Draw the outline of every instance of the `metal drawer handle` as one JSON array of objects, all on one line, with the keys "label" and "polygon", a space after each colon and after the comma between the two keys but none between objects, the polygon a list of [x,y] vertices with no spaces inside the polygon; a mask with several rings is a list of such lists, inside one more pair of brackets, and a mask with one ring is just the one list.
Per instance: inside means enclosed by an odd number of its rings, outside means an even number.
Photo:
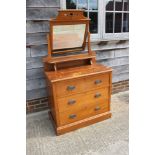
[{"label": "metal drawer handle", "polygon": [[102,80],[95,80],[95,84],[99,84],[102,83]]},{"label": "metal drawer handle", "polygon": [[72,119],[76,118],[76,114],[73,114],[69,115],[69,118]]},{"label": "metal drawer handle", "polygon": [[68,101],[68,104],[71,105],[75,103],[77,103],[75,102],[77,101],[72,99]]},{"label": "metal drawer handle", "polygon": [[75,88],[75,86],[67,86],[67,90],[74,90]]},{"label": "metal drawer handle", "polygon": [[100,93],[96,93],[94,97],[97,98],[101,96],[101,94]]},{"label": "metal drawer handle", "polygon": [[94,110],[97,111],[101,109],[99,106],[97,108],[96,106]]}]

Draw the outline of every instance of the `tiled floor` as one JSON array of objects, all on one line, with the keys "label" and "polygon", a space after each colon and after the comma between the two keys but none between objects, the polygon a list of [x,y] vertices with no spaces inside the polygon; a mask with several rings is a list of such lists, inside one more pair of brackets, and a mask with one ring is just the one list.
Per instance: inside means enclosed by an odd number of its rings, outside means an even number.
[{"label": "tiled floor", "polygon": [[128,115],[129,117],[128,110],[129,110],[128,103],[129,102],[128,97],[129,96],[128,91],[116,94],[112,96],[112,118],[105,121],[100,122],[87,127],[83,128],[77,130],[60,136],[56,136],[52,124],[48,118],[47,111],[38,113],[32,114],[27,115],[27,155],[128,155],[128,122],[129,124]]}]

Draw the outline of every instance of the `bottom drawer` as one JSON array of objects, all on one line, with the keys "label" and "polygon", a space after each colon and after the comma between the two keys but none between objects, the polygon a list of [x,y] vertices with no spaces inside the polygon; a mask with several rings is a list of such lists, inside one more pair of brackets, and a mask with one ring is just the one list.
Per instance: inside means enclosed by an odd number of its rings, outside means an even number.
[{"label": "bottom drawer", "polygon": [[63,125],[78,121],[78,120],[82,120],[82,119],[90,117],[97,114],[103,113],[109,111],[108,100],[104,102],[107,102],[105,103],[99,103],[90,107],[82,107],[84,108],[79,111],[74,112],[70,111],[67,111],[59,114],[60,118],[60,125]]}]

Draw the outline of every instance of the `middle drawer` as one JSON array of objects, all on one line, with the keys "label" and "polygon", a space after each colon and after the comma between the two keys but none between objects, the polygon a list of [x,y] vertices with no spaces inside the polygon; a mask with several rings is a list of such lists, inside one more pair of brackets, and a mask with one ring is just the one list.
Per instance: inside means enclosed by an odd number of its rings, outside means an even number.
[{"label": "middle drawer", "polygon": [[69,111],[73,111],[73,112],[86,106],[91,106],[92,104],[92,106],[97,103],[101,103],[108,99],[109,91],[109,87],[104,87],[106,88],[99,89],[92,91],[91,91],[84,93],[73,95],[62,98],[57,99],[57,101],[59,112]]}]

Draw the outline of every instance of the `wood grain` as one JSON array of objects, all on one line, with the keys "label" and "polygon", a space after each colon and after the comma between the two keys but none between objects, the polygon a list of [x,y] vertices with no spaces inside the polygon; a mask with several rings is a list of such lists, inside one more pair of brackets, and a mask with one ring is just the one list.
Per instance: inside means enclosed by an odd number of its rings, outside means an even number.
[{"label": "wood grain", "polygon": [[27,80],[26,83],[26,87],[27,85],[26,89],[27,91],[30,90],[44,88],[46,88],[46,83],[45,78],[37,78],[39,79],[35,79]]},{"label": "wood grain", "polygon": [[[95,104],[97,105],[99,103],[103,103],[107,101],[109,97],[108,94],[109,96],[108,92],[108,88],[103,88],[105,89],[101,88],[103,89],[92,90],[94,91],[89,91],[87,92],[73,95],[61,98],[57,98],[57,101],[56,101],[58,105],[59,111],[60,112],[69,111],[73,111],[73,112],[83,107],[84,106],[90,105],[90,106]],[[100,97],[96,98],[95,99],[95,94],[96,94],[99,93],[102,95]]]},{"label": "wood grain", "polygon": [[43,62],[49,63],[53,64],[51,63],[58,63],[70,61],[74,60],[89,59],[97,57],[96,56],[95,52],[93,52],[92,55],[86,53],[86,54],[71,55],[60,57],[54,57],[50,58],[52,57],[47,57],[43,58]]},{"label": "wood grain", "polygon": [[27,34],[26,37],[26,46],[30,46],[29,47],[33,45],[34,46],[47,44],[46,33],[29,33],[31,34]]},{"label": "wood grain", "polygon": [[35,57],[37,58],[33,57],[35,58],[30,57],[26,59],[26,68],[28,69],[41,68],[43,67],[42,58],[40,57]]},{"label": "wood grain", "polygon": [[41,89],[36,89],[28,90],[26,93],[26,97],[27,101],[40,98],[47,97],[48,95],[47,88],[39,88]]},{"label": "wood grain", "polygon": [[[50,118],[54,120],[54,124],[57,134],[61,134],[89,124],[91,124],[107,118],[111,117],[110,108],[111,87],[112,83],[112,68],[96,63],[96,54],[91,50],[90,39],[90,34],[88,30],[89,24],[89,19],[83,16],[83,11],[71,10],[65,11],[60,11],[56,19],[50,21],[50,32],[48,35],[48,56],[43,59],[45,73],[47,81],[50,103],[49,101],[50,110],[49,114]],[[59,57],[53,57],[54,52],[53,47],[54,38],[53,27],[55,25],[68,25],[75,24],[86,23],[86,27],[84,39],[82,47],[84,48],[86,44],[86,35],[88,38],[88,50],[86,54],[78,54],[69,56],[65,56],[60,53]],[[73,50],[72,52],[76,52],[76,49],[70,49],[62,52],[70,52],[69,50]]]},{"label": "wood grain", "polygon": [[57,14],[57,12],[59,8],[60,7],[56,8],[50,7],[44,8],[44,7],[42,8],[26,8],[26,17],[27,21],[31,20],[36,21],[41,20],[45,21],[43,20],[50,20],[50,18],[54,18]]},{"label": "wood grain", "polygon": [[[86,118],[88,118],[94,115],[101,114],[99,113],[104,113],[108,111],[108,102],[103,102],[105,103],[99,102],[96,106],[95,104],[93,105],[89,105],[82,107],[81,108],[76,110],[77,111],[66,111],[62,113],[59,113],[60,121],[60,125],[63,125],[78,121],[79,120]],[[71,116],[76,116],[73,118],[71,118]]]},{"label": "wood grain", "polygon": [[59,7],[60,0],[27,0],[26,3],[26,7]]},{"label": "wood grain", "polygon": [[88,65],[84,67],[80,66],[82,67],[69,68],[64,70],[63,69],[56,72],[46,72],[45,75],[48,76],[49,80],[52,82],[54,82],[64,80],[71,79],[75,77],[78,78],[78,77],[82,77],[86,75],[93,75],[97,73],[99,74],[100,73],[109,73],[107,72],[112,71],[112,68],[104,66],[100,64],[95,64],[91,65]]},{"label": "wood grain", "polygon": [[56,134],[59,135],[72,131],[76,130],[76,129],[84,127],[98,122],[102,121],[106,119],[111,118],[111,114],[110,112],[104,113],[99,114],[85,119],[72,123],[62,126],[58,127],[56,126],[54,121],[53,120],[51,113],[50,111],[49,113],[49,117],[53,124],[55,128]]},{"label": "wood grain", "polygon": [[45,78],[44,71],[43,67],[41,68],[27,69],[26,72],[26,80],[36,79],[41,78]]},{"label": "wood grain", "polygon": [[26,32],[29,33],[34,33],[47,32],[45,33],[49,32],[49,22],[47,21],[27,21],[26,24]]},{"label": "wood grain", "polygon": [[[66,96],[79,93],[83,92],[83,93],[89,90],[92,90],[105,87],[108,86],[109,86],[109,76],[108,74],[102,75],[103,74],[99,75],[98,74],[96,75],[90,75],[92,76],[84,75],[87,76],[79,79],[77,79],[77,78],[63,81],[61,82],[56,83],[56,96],[59,97]],[[68,90],[66,89],[70,86],[74,86],[76,88],[73,90]],[[95,84],[96,79],[97,80],[101,80],[101,83],[97,84]],[[60,90],[59,88],[61,87],[62,89]],[[75,74],[76,76],[76,73]]]}]

